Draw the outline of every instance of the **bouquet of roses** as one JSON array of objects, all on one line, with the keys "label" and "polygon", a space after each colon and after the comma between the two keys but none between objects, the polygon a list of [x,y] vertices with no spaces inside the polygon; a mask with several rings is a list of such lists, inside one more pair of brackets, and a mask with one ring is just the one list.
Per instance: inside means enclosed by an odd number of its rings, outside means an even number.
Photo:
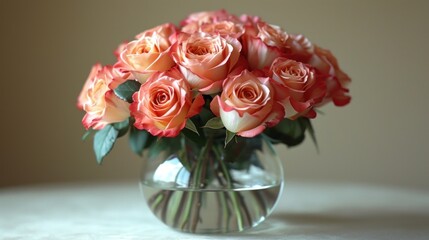
[{"label": "bouquet of roses", "polygon": [[99,163],[108,154],[117,138],[122,136],[129,130],[131,149],[141,155],[143,150],[155,146],[160,138],[186,138],[199,143],[206,142],[208,133],[225,136],[224,145],[236,138],[251,138],[262,134],[275,143],[279,142],[291,146],[298,144],[304,139],[304,133],[306,129],[312,130],[309,119],[316,118],[318,108],[331,101],[337,106],[345,106],[350,100],[347,87],[351,79],[340,69],[336,59],[329,51],[313,44],[302,35],[289,34],[277,26],[271,25],[257,17],[245,15],[238,17],[222,10],[220,11],[194,13],[181,22],[179,28],[170,22],[139,33],[133,41],[122,43],[114,52],[117,59],[116,64],[103,66],[99,64],[94,65],[78,98],[78,107],[86,112],[82,122],[88,133],[95,131],[94,148]]},{"label": "bouquet of roses", "polygon": [[315,142],[313,129],[309,120],[317,117],[317,109],[331,101],[337,106],[345,106],[350,100],[347,87],[351,79],[340,69],[336,59],[329,51],[313,44],[302,35],[289,34],[277,26],[271,25],[257,17],[245,15],[239,17],[223,11],[193,13],[177,26],[167,23],[139,33],[134,40],[122,44],[114,51],[118,61],[112,65],[95,64],[78,98],[78,107],[86,112],[82,122],[87,131],[84,138],[94,131],[94,150],[99,164],[111,150],[116,140],[128,133],[131,149],[141,156],[144,152],[152,165],[144,168],[141,185],[150,208],[164,223],[177,229],[192,232],[210,231],[214,232],[239,231],[258,224],[268,216],[281,192],[283,180],[280,166],[265,162],[264,149],[269,149],[270,154],[275,153],[272,144],[297,145],[303,141],[307,130]]}]

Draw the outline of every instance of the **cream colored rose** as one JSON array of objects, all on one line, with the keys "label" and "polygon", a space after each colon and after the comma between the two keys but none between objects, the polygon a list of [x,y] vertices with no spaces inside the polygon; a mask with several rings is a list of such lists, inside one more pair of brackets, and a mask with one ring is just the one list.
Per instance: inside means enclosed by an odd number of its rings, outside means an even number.
[{"label": "cream colored rose", "polygon": [[97,65],[95,68],[99,70],[94,75],[92,70],[90,76],[81,93],[81,96],[79,101],[83,109],[86,113],[82,121],[85,128],[101,129],[107,124],[119,122],[126,120],[130,116],[129,109],[129,103],[119,99],[109,87],[113,80],[112,67],[108,66],[99,69]]},{"label": "cream colored rose", "polygon": [[174,28],[167,24],[168,25],[162,25],[157,28],[149,30],[138,35],[139,39],[129,42],[120,55],[120,59],[124,64],[124,65],[134,76],[137,79],[143,84],[151,74],[158,71],[165,71],[174,66],[174,63],[170,56],[169,52],[171,45],[169,38],[174,32]]},{"label": "cream colored rose", "polygon": [[253,137],[261,133],[267,127],[273,126],[283,119],[284,113],[283,108],[279,103],[275,94],[274,86],[272,84],[270,78],[264,77],[258,77],[245,69],[241,74],[229,77],[224,83],[223,90],[220,96],[216,96],[212,101],[210,107],[213,113],[221,118],[224,125],[227,130],[243,137]]},{"label": "cream colored rose", "polygon": [[181,71],[192,88],[200,91],[205,94],[210,94],[218,92],[221,90],[222,83],[231,71],[239,59],[241,48],[241,44],[237,39],[229,37],[223,38],[218,35],[212,35],[205,33],[199,32],[191,35],[187,34],[183,34],[179,36],[177,41],[172,48],[172,55],[174,60],[179,66]]}]

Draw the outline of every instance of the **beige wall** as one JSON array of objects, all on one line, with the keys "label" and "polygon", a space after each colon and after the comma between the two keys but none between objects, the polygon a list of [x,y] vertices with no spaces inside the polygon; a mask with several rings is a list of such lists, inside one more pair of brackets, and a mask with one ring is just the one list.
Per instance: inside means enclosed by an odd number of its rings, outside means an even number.
[{"label": "beige wall", "polygon": [[280,25],[292,33],[303,33],[314,42],[332,50],[338,58],[342,67],[354,79],[351,86],[352,102],[348,107],[342,109],[329,106],[324,109],[325,115],[320,115],[314,122],[321,150],[318,155],[310,141],[294,149],[281,149],[286,168],[286,179],[340,181],[396,185],[429,189],[429,137],[428,77],[429,1],[318,0],[308,1],[141,1],[0,1],[1,28],[1,117],[0,186],[63,181],[77,181],[137,178],[142,161],[129,152],[126,141],[120,141],[102,167],[96,165],[90,142],[80,142],[84,131],[79,122],[83,114],[74,107],[75,100],[92,64],[98,61],[104,64],[113,63],[112,51],[122,40],[130,39],[137,33],[150,27],[169,21],[176,23],[190,12],[223,8],[237,14],[246,13],[258,15],[271,23]]}]

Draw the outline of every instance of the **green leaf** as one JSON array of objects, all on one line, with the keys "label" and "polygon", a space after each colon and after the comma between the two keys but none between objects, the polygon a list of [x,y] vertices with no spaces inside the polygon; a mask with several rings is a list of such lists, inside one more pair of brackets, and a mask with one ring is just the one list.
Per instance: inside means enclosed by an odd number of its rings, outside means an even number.
[{"label": "green leaf", "polygon": [[116,130],[118,130],[118,136],[117,136],[118,138],[123,136],[128,132],[129,126],[129,120],[127,117],[127,119],[121,122],[115,123],[113,125]]},{"label": "green leaf", "polygon": [[121,99],[130,103],[134,101],[133,100],[132,97],[135,92],[138,91],[141,85],[138,81],[134,80],[128,80],[118,86],[114,91],[115,95],[119,97]]},{"label": "green leaf", "polygon": [[302,128],[302,126],[298,120],[293,120],[285,119],[279,123],[276,127],[276,129],[285,134],[286,134],[295,139],[300,137],[304,132],[305,129]]},{"label": "green leaf", "polygon": [[130,131],[129,140],[130,147],[133,152],[140,156],[142,156],[142,154],[146,145],[149,141],[148,140],[150,136],[150,132],[149,134],[146,130],[140,130],[132,126]]},{"label": "green leaf", "polygon": [[91,134],[92,133],[97,131],[91,128],[89,129],[84,133],[82,137],[82,141],[85,141]]},{"label": "green leaf", "polygon": [[101,164],[104,158],[112,149],[117,138],[118,134],[118,130],[116,129],[111,125],[107,125],[102,129],[96,132],[96,133],[94,137],[94,145],[93,143],[94,150],[98,164]]},{"label": "green leaf", "polygon": [[224,125],[220,117],[214,117],[207,121],[207,123],[202,127],[207,128],[216,129],[220,129],[224,127]]},{"label": "green leaf", "polygon": [[199,135],[198,135],[194,132],[186,128],[184,128],[183,130],[182,128],[181,134],[188,139],[201,147],[205,145],[206,140],[203,136]]},{"label": "green leaf", "polygon": [[199,135],[199,133],[195,125],[191,119],[188,119],[186,123],[185,128],[190,130],[198,135]]},{"label": "green leaf", "polygon": [[230,141],[234,138],[236,134],[227,130],[226,131],[225,143],[225,147],[227,146]]},{"label": "green leaf", "polygon": [[[290,147],[295,146],[301,143],[305,138],[305,132],[307,125],[300,120],[301,119],[293,120],[287,119],[283,119],[279,124],[274,127],[266,129],[264,133],[272,139],[280,142]],[[272,142],[275,143],[275,141]]]},{"label": "green leaf", "polygon": [[256,137],[249,138],[239,137],[235,137],[237,143],[227,145],[224,149],[224,159],[231,167],[235,169],[239,169],[243,170],[248,169],[252,163],[256,163],[255,160],[257,161],[256,152],[262,150],[262,141],[260,136],[254,136]]},{"label": "green leaf", "polygon": [[205,123],[209,120],[215,117],[217,117],[211,112],[209,104],[210,105],[208,100],[207,99],[206,106],[202,108],[200,112],[197,116]]},{"label": "green leaf", "polygon": [[315,146],[317,152],[319,153],[319,148],[315,134],[315,131],[311,123],[310,119],[306,118],[301,118],[304,120],[302,120],[306,125],[311,138]]}]

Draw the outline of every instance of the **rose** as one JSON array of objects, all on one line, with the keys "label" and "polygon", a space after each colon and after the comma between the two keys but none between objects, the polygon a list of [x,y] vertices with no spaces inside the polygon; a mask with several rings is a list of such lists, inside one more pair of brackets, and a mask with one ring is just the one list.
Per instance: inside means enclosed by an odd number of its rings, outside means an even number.
[{"label": "rose", "polygon": [[325,95],[326,91],[326,87],[325,82],[317,78],[314,69],[300,62],[299,62],[285,58],[277,58],[272,64],[269,72],[269,76],[280,85],[283,86],[277,90],[284,96],[281,101],[283,106],[285,109],[285,118],[295,119],[300,116],[312,118],[316,117],[316,113],[313,109],[313,106],[321,101]]},{"label": "rose", "polygon": [[222,38],[220,35],[211,35],[206,33],[198,32],[191,35],[184,33],[179,36],[177,41],[172,47],[171,53],[174,60],[179,66],[181,71],[189,83],[192,89],[196,89],[205,94],[210,94],[218,92],[221,90],[222,82],[228,75],[236,64],[240,56],[241,46],[240,42],[236,39],[229,37]]},{"label": "rose", "polygon": [[271,25],[267,24],[263,22],[257,23],[258,33],[257,37],[263,41],[267,46],[275,47],[281,50],[285,50],[286,47],[287,49],[287,44],[288,34],[282,30],[279,26]]},{"label": "rose", "polygon": [[185,26],[189,24],[196,23],[199,25],[206,23],[214,23],[227,20],[229,21],[238,22],[239,20],[236,16],[229,14],[227,11],[223,10],[219,10],[217,11],[208,11],[198,12],[191,14],[185,19],[181,21],[181,26]]},{"label": "rose", "polygon": [[245,23],[246,28],[246,32],[243,36],[243,50],[249,62],[251,69],[262,69],[266,67],[269,67],[276,58],[282,56],[287,52],[288,48],[287,39],[288,41],[288,34],[281,29],[280,27],[268,24],[262,21],[254,23],[252,19],[244,18],[251,22]]},{"label": "rose", "polygon": [[173,37],[177,31],[177,30],[174,24],[170,23],[166,23],[147,30],[140,33],[136,35],[136,39],[139,39],[145,37],[151,36],[154,34],[160,35],[162,37],[167,39]]},{"label": "rose", "polygon": [[218,34],[223,37],[225,37],[229,36],[238,39],[244,32],[244,28],[242,24],[231,22],[233,21],[222,21],[220,22],[203,24],[200,28],[200,31],[214,35],[214,34]]},{"label": "rose", "polygon": [[185,80],[183,76],[177,68],[173,68],[166,72],[159,72],[152,75],[140,88],[138,92],[134,93],[133,98],[134,102],[130,105],[131,113],[135,118],[134,126],[139,129],[145,129],[154,136],[173,137],[177,136],[185,126],[187,119],[199,113],[204,103],[203,95],[197,95],[193,100],[193,94],[188,84]]},{"label": "rose", "polygon": [[87,100],[87,93],[97,75],[103,68],[101,64],[97,63],[92,67],[90,72],[78,97],[77,103],[77,107],[81,110],[83,110],[83,106],[84,104]]},{"label": "rose", "polygon": [[166,71],[175,65],[169,54],[171,44],[170,39],[175,33],[175,27],[171,24],[165,24],[144,32],[137,35],[138,39],[128,43],[120,55],[120,60],[124,63],[124,67],[132,73],[136,79],[137,79],[143,84],[151,74],[158,71]]},{"label": "rose", "polygon": [[219,34],[221,37],[225,37],[229,36],[238,39],[244,32],[244,28],[242,24],[233,22],[231,21],[219,21],[221,22],[209,23],[205,23],[201,25],[197,24],[189,24],[182,28],[182,32],[192,34],[198,31],[204,32],[213,35]]},{"label": "rose", "polygon": [[259,77],[248,71],[244,70],[241,74],[229,77],[225,81],[223,85],[223,91],[221,95],[214,98],[210,105],[211,110],[216,116],[221,117],[223,124],[228,131],[235,133],[240,136],[247,137],[253,137],[261,133],[267,127],[271,127],[277,124],[283,118],[284,114],[283,108],[278,102],[275,95],[273,83],[271,79],[266,77]]},{"label": "rose", "polygon": [[220,10],[218,11],[212,11],[200,12],[194,13],[190,15],[185,19],[181,21],[181,25],[182,27],[181,31],[184,32],[191,34],[196,32],[200,30],[201,25],[211,24],[215,24],[224,21],[239,23],[239,19],[235,16],[228,13],[228,12],[224,10]]},{"label": "rose", "polygon": [[112,76],[112,82],[109,86],[109,88],[114,89],[121,84],[130,79],[134,79],[134,78],[131,72],[125,67],[123,62],[119,61],[114,64],[111,72]]},{"label": "rose", "polygon": [[129,103],[122,100],[117,97],[109,86],[113,83],[112,72],[113,68],[109,66],[102,67],[97,63],[92,69],[90,74],[78,98],[78,106],[82,108],[86,113],[82,121],[85,128],[101,129],[108,124],[124,121],[129,117]]},{"label": "rose", "polygon": [[308,62],[314,53],[314,47],[310,41],[305,36],[301,35],[289,35],[289,37],[287,40],[288,50],[285,56],[289,59],[291,59],[305,63]]},{"label": "rose", "polygon": [[313,67],[317,69],[320,74],[325,77],[327,89],[327,94],[323,101],[320,105],[324,104],[331,100],[337,106],[342,106],[346,105],[350,102],[351,98],[348,94],[349,90],[346,88],[351,80],[347,74],[340,69],[336,59],[330,51],[314,45],[314,52],[309,62]]},{"label": "rose", "polygon": [[125,50],[128,43],[129,42],[125,41],[123,42],[117,46],[117,47],[114,51],[115,58],[116,57],[119,61],[120,57],[120,54]]},{"label": "rose", "polygon": [[262,22],[261,18],[257,16],[253,16],[245,14],[244,14],[240,16],[240,21],[247,27],[253,28],[257,26],[255,25],[260,22]]}]

